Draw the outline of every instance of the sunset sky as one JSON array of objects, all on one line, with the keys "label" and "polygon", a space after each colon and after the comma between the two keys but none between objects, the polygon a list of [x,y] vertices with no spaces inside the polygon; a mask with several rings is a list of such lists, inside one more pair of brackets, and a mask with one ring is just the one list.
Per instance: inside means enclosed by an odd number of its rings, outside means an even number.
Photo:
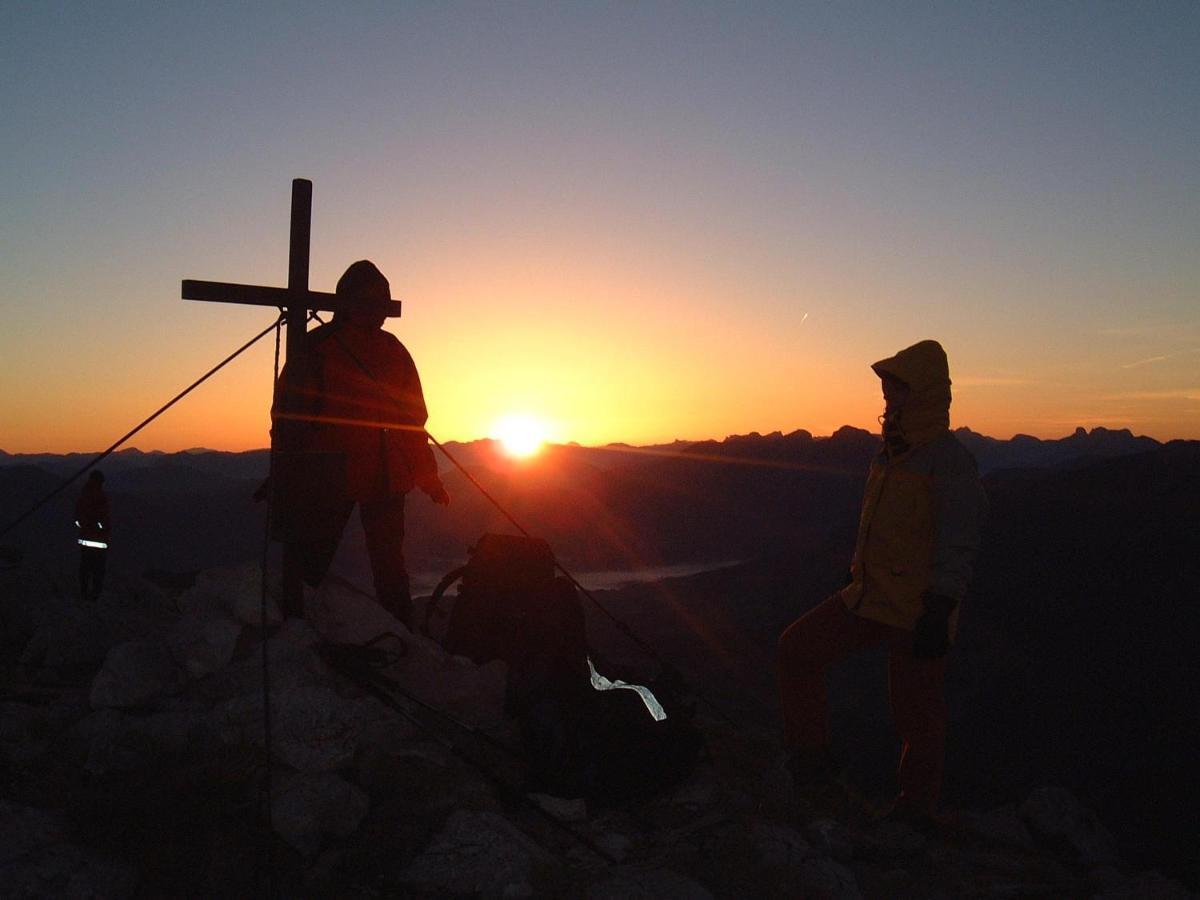
[{"label": "sunset sky", "polygon": [[[273,310],[181,301],[181,278],[285,285],[291,178],[313,179],[312,287],[330,291],[347,263],[369,257],[387,274],[405,315],[387,326],[406,343],[422,372],[432,433],[443,441],[485,437],[504,415],[532,415],[558,440],[646,443],[802,428],[824,435],[844,424],[873,428],[882,401],[868,364],[924,337],[939,338],[951,356],[954,423],[996,436],[1062,437],[1078,425],[1124,427],[1162,439],[1200,436],[1200,2],[1042,2],[934,3],[3,3],[0,18],[0,448],[10,452],[100,450],[273,319]],[[265,447],[272,363],[267,340],[131,442],[144,449]]]}]

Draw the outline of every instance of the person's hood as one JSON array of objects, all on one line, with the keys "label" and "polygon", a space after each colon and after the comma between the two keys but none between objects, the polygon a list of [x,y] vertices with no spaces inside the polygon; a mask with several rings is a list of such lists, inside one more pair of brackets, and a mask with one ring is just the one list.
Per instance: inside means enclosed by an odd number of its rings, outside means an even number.
[{"label": "person's hood", "polygon": [[930,442],[949,429],[949,409],[951,402],[951,381],[945,351],[936,340],[924,340],[902,350],[894,356],[874,363],[871,368],[881,377],[886,373],[904,382],[910,388],[910,394],[900,407],[899,426],[902,437],[911,448]]}]

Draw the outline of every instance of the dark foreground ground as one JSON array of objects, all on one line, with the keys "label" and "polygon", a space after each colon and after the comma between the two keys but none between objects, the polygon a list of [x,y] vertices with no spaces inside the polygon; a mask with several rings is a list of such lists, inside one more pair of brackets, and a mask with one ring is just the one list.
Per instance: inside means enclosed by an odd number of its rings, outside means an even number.
[{"label": "dark foreground ground", "polygon": [[[952,826],[930,833],[868,817],[887,789],[858,773],[844,790],[798,795],[784,769],[758,666],[730,667],[743,686],[720,676],[705,679],[696,719],[706,746],[695,768],[669,789],[615,808],[549,799],[535,807],[520,789],[523,765],[514,726],[502,713],[504,673],[501,663],[478,667],[402,630],[357,591],[336,584],[311,599],[308,624],[290,621],[274,627],[269,641],[271,753],[265,751],[258,571],[244,567],[202,573],[187,590],[166,591],[144,583],[114,583],[96,608],[80,608],[66,587],[29,570],[6,571],[0,584],[6,638],[0,675],[0,879],[5,897],[263,896],[271,883],[279,896],[446,897],[1185,897],[1184,887],[1164,875],[1139,870],[1096,816],[1065,789],[1041,786],[996,805],[962,810]],[[395,709],[328,664],[321,641],[361,642],[385,630],[396,630],[384,672],[405,694]],[[726,661],[739,659],[726,622],[715,620],[695,638]],[[688,648],[636,623],[640,633],[691,669]],[[614,660],[625,652],[596,623],[595,639]],[[600,597],[623,616],[633,608],[633,593]],[[747,593],[736,608],[751,608],[762,599]],[[656,588],[681,601],[680,584]]]}]

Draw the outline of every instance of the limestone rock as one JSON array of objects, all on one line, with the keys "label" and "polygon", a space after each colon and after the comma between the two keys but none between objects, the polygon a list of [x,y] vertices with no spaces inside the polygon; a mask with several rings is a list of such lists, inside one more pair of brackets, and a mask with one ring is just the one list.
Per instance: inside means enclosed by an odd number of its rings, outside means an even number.
[{"label": "limestone rock", "polygon": [[703,886],[692,879],[668,869],[656,867],[629,867],[617,868],[609,877],[592,886],[587,895],[594,900],[712,900],[713,894]]},{"label": "limestone rock", "polygon": [[232,660],[242,628],[241,624],[226,616],[207,618],[191,615],[183,617],[172,629],[167,642],[172,656],[189,678],[195,679],[214,673],[228,666]]},{"label": "limestone rock", "polygon": [[806,835],[814,848],[821,853],[842,862],[849,862],[854,856],[854,845],[851,835],[841,823],[833,819],[824,818],[810,821],[806,827]]},{"label": "limestone rock", "polygon": [[1116,862],[1118,858],[1115,840],[1093,813],[1082,805],[1070,792],[1058,787],[1041,787],[1033,791],[1020,808],[1020,813],[1035,835],[1049,842],[1066,844],[1084,863],[1099,864]]},{"label": "limestone rock", "polygon": [[427,848],[404,869],[401,877],[405,884],[416,891],[438,894],[466,895],[501,898],[529,897],[535,895],[541,872],[555,868],[554,860],[539,846],[502,816],[491,812],[458,811],[452,815]]},{"label": "limestone rock", "polygon": [[122,898],[135,896],[139,881],[137,871],[122,863],[104,859],[68,840],[68,823],[57,813],[11,804],[0,799],[0,889],[4,897],[20,900],[48,897],[73,897]]},{"label": "limestone rock", "polygon": [[756,820],[751,826],[751,836],[759,862],[763,865],[781,868],[799,866],[807,859],[818,854],[799,832],[789,827]]},{"label": "limestone rock", "polygon": [[69,704],[35,705],[12,701],[0,702],[0,758],[19,765],[33,761],[51,748],[53,741],[77,719],[90,710]]},{"label": "limestone rock", "polygon": [[275,785],[271,808],[273,827],[281,837],[303,854],[312,856],[320,849],[323,839],[328,836],[343,838],[348,837],[356,831],[369,810],[370,802],[368,796],[360,789],[332,772],[312,774],[300,773],[279,778]]},{"label": "limestone rock", "polygon": [[1196,896],[1177,881],[1166,877],[1156,871],[1143,873],[1120,884],[1109,888],[1096,895],[1095,900],[1193,900]]},{"label": "limestone rock", "polygon": [[862,894],[852,871],[834,860],[822,857],[815,857],[807,860],[801,865],[801,896],[815,900],[860,900]]},{"label": "limestone rock", "polygon": [[116,710],[101,710],[91,716],[85,730],[89,733],[89,749],[85,768],[91,773],[135,772],[160,763],[164,757],[198,756],[217,743],[211,731],[207,710],[186,708],[146,714],[123,714]]},{"label": "limestone rock", "polygon": [[116,645],[108,653],[103,666],[93,682],[90,694],[90,701],[93,707],[129,708],[142,706],[179,692],[184,686],[184,675],[167,648],[158,642],[133,641]]},{"label": "limestone rock", "polygon": [[[238,566],[205,570],[198,574],[194,584],[179,600],[180,609],[203,618],[227,616],[244,625],[262,627],[261,568],[256,564],[248,563]],[[270,592],[267,599],[267,627],[274,627],[283,620],[277,598]]]},{"label": "limestone rock", "polygon": [[[268,666],[272,694],[281,694],[302,687],[311,687],[331,684],[335,677],[313,648],[320,638],[306,623],[295,619],[286,619],[267,643]],[[262,645],[256,642],[247,654],[235,659],[228,665],[202,679],[189,688],[189,694],[210,704],[215,705],[251,694],[262,692],[263,676]]]},{"label": "limestone rock", "polygon": [[965,810],[958,813],[958,819],[968,831],[994,844],[1030,850],[1035,844],[1028,828],[1018,813],[1016,807],[1011,805],[984,812],[980,812]]},{"label": "limestone rock", "polygon": [[[317,685],[272,692],[272,752],[275,759],[303,772],[328,772],[351,765],[357,748],[362,730],[370,715],[359,701],[342,698],[328,687]],[[211,723],[224,744],[246,744],[260,747],[265,745],[263,722],[264,699],[262,693],[253,693],[222,703],[213,711]]]}]

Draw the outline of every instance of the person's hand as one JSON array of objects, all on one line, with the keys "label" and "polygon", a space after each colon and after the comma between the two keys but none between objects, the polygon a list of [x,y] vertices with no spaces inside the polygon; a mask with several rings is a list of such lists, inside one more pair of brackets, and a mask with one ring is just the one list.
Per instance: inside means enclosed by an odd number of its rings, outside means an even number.
[{"label": "person's hand", "polygon": [[424,488],[425,491],[435,505],[447,506],[450,502],[450,497],[442,483],[438,480],[437,482]]},{"label": "person's hand", "polygon": [[914,658],[934,660],[946,657],[950,644],[948,631],[949,617],[957,605],[957,601],[949,597],[927,591],[923,597],[924,611],[917,620],[914,627],[913,654]]}]

